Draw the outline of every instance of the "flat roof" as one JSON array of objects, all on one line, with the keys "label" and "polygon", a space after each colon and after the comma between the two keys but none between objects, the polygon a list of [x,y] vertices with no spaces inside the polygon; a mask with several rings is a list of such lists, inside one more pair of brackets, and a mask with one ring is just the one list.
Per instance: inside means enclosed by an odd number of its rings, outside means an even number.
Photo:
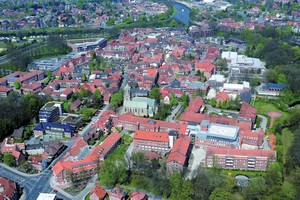
[{"label": "flat roof", "polygon": [[37,199],[38,200],[55,200],[56,196],[56,194],[44,193],[40,193]]},{"label": "flat roof", "polygon": [[208,130],[208,134],[206,135],[213,137],[223,138],[235,140],[237,137],[239,129],[239,127],[235,126],[224,125],[222,124],[211,123],[211,125]]}]

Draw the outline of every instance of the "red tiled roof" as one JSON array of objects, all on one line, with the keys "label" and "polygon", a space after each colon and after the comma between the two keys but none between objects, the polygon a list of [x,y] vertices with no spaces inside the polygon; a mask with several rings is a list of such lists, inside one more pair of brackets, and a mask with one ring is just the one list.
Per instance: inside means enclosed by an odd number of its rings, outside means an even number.
[{"label": "red tiled roof", "polygon": [[239,113],[239,117],[253,120],[255,119],[257,115],[257,111],[256,108],[253,107],[245,102],[242,102],[242,105]]},{"label": "red tiled roof", "polygon": [[75,142],[72,146],[70,150],[69,150],[67,154],[70,155],[74,157],[78,155],[80,153],[81,149],[88,145],[81,137],[80,139]]},{"label": "red tiled roof", "polygon": [[11,91],[14,89],[3,86],[0,86],[0,92],[6,92],[6,93]]},{"label": "red tiled roof", "polygon": [[142,200],[146,199],[146,195],[144,193],[140,192],[133,192],[133,194],[132,192],[130,196],[132,197],[129,199],[134,200]]},{"label": "red tiled roof", "polygon": [[167,162],[175,161],[176,162],[182,165],[184,165],[186,161],[187,155],[189,148],[191,140],[188,136],[183,136],[179,138],[178,138],[175,142],[173,147],[167,160]]},{"label": "red tiled roof", "polygon": [[186,111],[191,112],[197,113],[200,109],[201,107],[205,107],[205,104],[200,96],[197,96],[195,99],[191,100],[187,109],[186,110]]},{"label": "red tiled roof", "polygon": [[227,93],[223,91],[221,92],[220,92],[216,95],[216,99],[219,100],[219,99],[223,101],[228,101],[229,99],[229,97]]},{"label": "red tiled roof", "polygon": [[[63,170],[68,170],[72,172],[72,173],[76,173],[85,170],[90,170],[96,168],[98,165],[96,161],[100,159],[105,157],[109,151],[111,147],[119,141],[121,137],[119,133],[113,132],[115,133],[110,134],[103,142],[103,143],[97,146],[89,153],[87,157],[83,158],[82,160],[72,161],[67,160],[68,156],[63,160],[61,160],[54,165],[53,167],[53,171],[55,176],[59,175]],[[78,143],[82,144],[84,140],[81,137],[75,144],[79,141],[81,141]],[[79,144],[77,144],[77,147],[72,146],[72,149],[74,148],[78,148]],[[76,149],[71,151],[77,151],[74,153],[79,153]],[[68,155],[72,155],[70,152],[71,150],[69,150]]]},{"label": "red tiled roof", "polygon": [[4,197],[9,198],[7,199],[12,199],[14,193],[16,189],[15,184],[14,182],[5,178],[1,177],[0,178],[0,184],[2,188],[2,190],[0,194],[0,199],[4,199]]},{"label": "red tiled roof", "polygon": [[96,194],[99,199],[104,199],[107,193],[106,192],[100,185],[97,185],[94,189],[90,191],[90,195],[94,193]]},{"label": "red tiled roof", "polygon": [[272,150],[264,150],[260,149],[256,150],[240,149],[227,149],[211,147],[208,147],[207,150],[207,155],[227,155],[244,156],[251,156],[264,157],[268,157],[272,156],[276,157],[276,152]]},{"label": "red tiled roof", "polygon": [[206,60],[203,61],[205,62],[197,62],[196,65],[196,70],[201,69],[202,69],[207,72],[211,72],[216,68],[211,62],[211,61],[206,59]]},{"label": "red tiled roof", "polygon": [[168,133],[164,132],[156,132],[140,130],[136,130],[136,131],[134,135],[134,139],[146,140],[155,141],[164,142],[168,142],[169,140]]}]

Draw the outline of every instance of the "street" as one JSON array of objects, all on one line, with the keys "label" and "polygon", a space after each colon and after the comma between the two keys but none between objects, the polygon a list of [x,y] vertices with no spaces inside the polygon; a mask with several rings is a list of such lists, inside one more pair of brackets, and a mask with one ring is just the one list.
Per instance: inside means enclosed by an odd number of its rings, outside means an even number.
[{"label": "street", "polygon": [[[53,174],[52,168],[68,151],[71,148],[75,141],[79,139],[78,137],[76,140],[71,140],[65,143],[69,147],[48,166],[46,170],[38,174],[26,174],[18,171],[18,170],[9,167],[3,164],[0,164],[0,172],[1,176],[11,180],[19,184],[23,189],[23,194],[22,198],[27,200],[31,200],[37,199],[40,193],[53,193],[53,188],[57,189],[57,197],[65,200],[74,199],[82,200],[85,195],[95,186],[94,182],[88,184],[86,188],[78,194],[76,196],[72,196],[60,189],[55,188],[54,184],[50,184],[50,180]],[[92,124],[98,119],[102,116],[103,112],[104,112],[110,109],[110,103],[103,108],[103,109],[96,118],[89,123],[80,133],[81,137],[82,136],[86,135],[91,129]]]}]

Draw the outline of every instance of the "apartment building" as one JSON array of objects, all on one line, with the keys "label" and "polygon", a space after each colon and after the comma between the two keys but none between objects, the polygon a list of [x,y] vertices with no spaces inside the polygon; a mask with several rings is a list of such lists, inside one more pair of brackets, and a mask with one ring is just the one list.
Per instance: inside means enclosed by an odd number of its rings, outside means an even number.
[{"label": "apartment building", "polygon": [[260,149],[258,150],[236,149],[224,149],[211,147],[207,147],[205,167],[218,167],[226,169],[238,169],[242,170],[261,171],[266,171],[270,163],[274,162],[276,159],[276,152],[272,150],[264,150]]},{"label": "apartment building", "polygon": [[134,135],[134,150],[137,151],[151,151],[158,152],[162,154],[164,154],[168,152],[170,150],[169,135],[167,132],[155,132],[149,131],[137,130]]}]

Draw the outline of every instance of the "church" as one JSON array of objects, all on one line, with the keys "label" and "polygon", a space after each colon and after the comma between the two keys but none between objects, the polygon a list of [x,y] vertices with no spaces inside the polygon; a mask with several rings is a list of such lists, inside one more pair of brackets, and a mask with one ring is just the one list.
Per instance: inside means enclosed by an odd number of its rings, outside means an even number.
[{"label": "church", "polygon": [[123,113],[131,112],[132,113],[136,116],[146,116],[153,117],[156,113],[158,109],[158,107],[154,99],[152,99],[145,97],[133,97],[132,99],[131,93],[131,89],[129,85],[127,84],[124,89],[124,94]]}]

